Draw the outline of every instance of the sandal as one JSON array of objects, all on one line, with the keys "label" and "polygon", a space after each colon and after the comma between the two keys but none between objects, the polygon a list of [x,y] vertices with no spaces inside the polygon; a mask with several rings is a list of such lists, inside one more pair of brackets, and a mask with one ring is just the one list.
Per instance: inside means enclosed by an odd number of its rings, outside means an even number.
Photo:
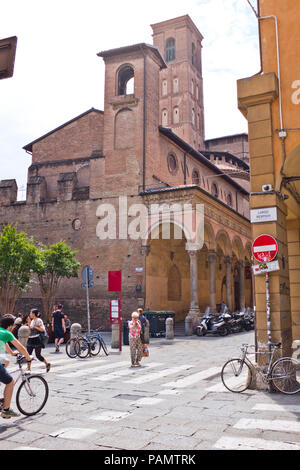
[{"label": "sandal", "polygon": [[46,372],[48,373],[50,371],[51,365],[50,363],[47,363],[46,368]]}]

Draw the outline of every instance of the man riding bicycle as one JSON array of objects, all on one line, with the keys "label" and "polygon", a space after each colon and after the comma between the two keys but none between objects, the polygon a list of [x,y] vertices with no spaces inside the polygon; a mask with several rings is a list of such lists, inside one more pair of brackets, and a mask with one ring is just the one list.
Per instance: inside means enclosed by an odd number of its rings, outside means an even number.
[{"label": "man riding bicycle", "polygon": [[[0,325],[0,355],[3,348],[9,353],[14,356],[18,354],[17,352],[13,352],[8,343],[11,343],[21,354],[25,356],[28,361],[31,361],[33,358],[28,353],[26,349],[15,337],[12,333],[14,326],[15,317],[12,315],[5,315],[1,318]],[[9,361],[4,357],[0,357],[0,382],[5,383],[4,395],[4,399],[0,400],[0,409],[2,408],[1,418],[6,418],[17,417],[21,415],[13,411],[10,407],[14,386],[14,382],[12,376],[8,373],[7,368]]]}]

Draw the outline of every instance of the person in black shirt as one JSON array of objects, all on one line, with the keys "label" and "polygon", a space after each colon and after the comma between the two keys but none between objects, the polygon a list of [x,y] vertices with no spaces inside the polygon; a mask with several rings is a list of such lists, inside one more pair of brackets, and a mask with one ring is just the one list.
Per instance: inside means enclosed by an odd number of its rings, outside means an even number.
[{"label": "person in black shirt", "polygon": [[137,311],[139,315],[139,320],[141,324],[142,329],[141,331],[141,335],[140,335],[142,343],[143,345],[145,342],[145,331],[147,324],[147,320],[145,316],[144,317],[142,308],[138,308]]},{"label": "person in black shirt", "polygon": [[62,311],[63,307],[60,303],[57,307],[57,310],[53,312],[52,319],[52,330],[54,334],[56,352],[60,352],[59,351],[60,344],[64,341],[65,330],[66,331],[64,315]]}]

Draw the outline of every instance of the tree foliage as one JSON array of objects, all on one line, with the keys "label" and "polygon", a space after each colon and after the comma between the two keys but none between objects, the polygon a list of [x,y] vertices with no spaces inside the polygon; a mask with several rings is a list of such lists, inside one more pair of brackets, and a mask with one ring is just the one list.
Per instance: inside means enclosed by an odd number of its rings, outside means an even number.
[{"label": "tree foliage", "polygon": [[50,321],[52,313],[52,309],[55,302],[55,296],[61,281],[64,278],[71,278],[78,277],[78,271],[80,264],[76,258],[76,254],[66,242],[61,241],[57,243],[49,246],[40,246],[39,261],[35,269],[38,279],[41,292],[44,310],[48,321]]},{"label": "tree foliage", "polygon": [[33,238],[29,238],[27,234],[23,232],[18,232],[16,226],[12,225],[6,225],[0,233],[0,308],[2,314],[10,313],[14,313],[15,304],[18,297],[28,288],[31,278],[31,273],[36,269],[39,256],[39,249],[35,246]]}]

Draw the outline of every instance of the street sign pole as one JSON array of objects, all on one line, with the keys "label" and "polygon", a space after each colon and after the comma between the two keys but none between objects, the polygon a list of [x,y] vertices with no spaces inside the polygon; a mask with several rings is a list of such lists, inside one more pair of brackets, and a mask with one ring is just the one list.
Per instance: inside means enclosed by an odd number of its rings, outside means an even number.
[{"label": "street sign pole", "polygon": [[268,271],[265,275],[266,293],[266,303],[267,323],[267,328],[268,346],[268,350],[270,354],[271,352],[271,341],[272,343],[271,336],[271,318],[270,299],[270,287],[269,274]]},{"label": "street sign pole", "polygon": [[86,293],[87,309],[87,314],[88,330],[88,334],[90,334],[90,313],[89,296],[89,282],[87,282],[86,285]]},{"label": "street sign pole", "polygon": [[[270,296],[270,286],[269,271],[273,270],[272,261],[277,255],[278,251],[278,245],[276,240],[272,235],[262,234],[254,240],[252,247],[252,253],[255,259],[261,263],[265,263],[265,267],[259,268],[263,271],[265,270],[266,301],[267,327],[268,351],[271,354],[271,344],[272,340],[271,335],[271,319]],[[279,264],[277,268],[275,265],[275,270],[279,269]]]}]

